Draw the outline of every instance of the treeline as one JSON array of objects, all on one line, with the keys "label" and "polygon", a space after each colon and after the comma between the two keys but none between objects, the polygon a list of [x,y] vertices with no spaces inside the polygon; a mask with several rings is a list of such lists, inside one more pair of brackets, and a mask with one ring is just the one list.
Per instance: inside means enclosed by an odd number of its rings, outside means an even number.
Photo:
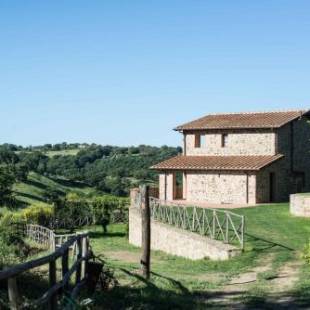
[{"label": "treeline", "polygon": [[86,148],[90,146],[96,144],[80,143],[71,143],[64,142],[60,143],[52,144],[48,144],[33,146],[28,146],[24,147],[24,146],[7,143],[3,144],[1,147],[11,151],[39,151],[43,152],[50,151],[59,151],[66,150],[79,149]]},{"label": "treeline", "polygon": [[[6,188],[16,180],[22,181],[27,179],[27,174],[32,171],[48,176],[52,176],[63,177],[69,180],[81,182],[85,184],[107,193],[118,196],[124,196],[128,195],[130,187],[137,186],[142,183],[152,183],[157,182],[157,172],[149,169],[149,167],[158,162],[176,155],[182,151],[181,148],[167,147],[169,146],[156,147],[141,145],[137,147],[126,147],[104,146],[92,144],[81,148],[76,155],[56,155],[52,157],[45,155],[43,149],[35,149],[31,151],[25,148],[19,149],[19,147],[11,144],[5,144],[0,146],[0,170],[0,182],[3,182],[1,174],[5,174],[7,179],[10,184],[6,184]],[[0,196],[1,194],[1,184],[0,186]]]}]

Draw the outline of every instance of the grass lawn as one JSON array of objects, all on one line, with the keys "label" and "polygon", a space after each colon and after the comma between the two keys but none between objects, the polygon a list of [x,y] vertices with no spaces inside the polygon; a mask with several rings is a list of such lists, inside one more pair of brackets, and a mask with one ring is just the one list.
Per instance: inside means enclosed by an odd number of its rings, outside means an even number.
[{"label": "grass lawn", "polygon": [[235,211],[246,216],[246,245],[244,253],[240,256],[224,262],[215,262],[208,260],[193,261],[165,254],[159,251],[152,251],[152,274],[151,281],[146,281],[141,277],[139,263],[141,250],[127,243],[127,225],[120,224],[110,225],[108,235],[104,236],[100,227],[91,227],[91,243],[96,254],[105,256],[108,265],[115,273],[120,285],[105,293],[99,293],[94,297],[99,310],[104,304],[107,309],[202,309],[209,308],[220,309],[229,308],[229,304],[220,306],[212,300],[213,296],[224,291],[231,279],[261,266],[269,264],[267,271],[258,272],[257,281],[251,285],[251,289],[242,296],[241,301],[250,308],[255,306],[261,309],[277,309],[272,307],[268,298],[272,289],[270,279],[276,277],[285,264],[297,261],[300,265],[301,271],[299,279],[293,286],[291,290],[298,304],[303,305],[310,303],[310,267],[304,266],[300,258],[300,253],[310,237],[310,220],[297,218],[290,216],[287,203],[268,206],[261,206],[245,209],[239,209]]},{"label": "grass lawn", "polygon": [[63,193],[74,192],[83,195],[103,195],[103,193],[100,193],[93,188],[86,185],[82,183],[72,181],[64,179],[65,178],[48,177],[32,172],[31,171],[26,182],[20,182],[14,185],[13,189],[17,199],[27,205],[36,203],[40,202],[48,205],[45,201],[45,194],[47,190],[56,190]]},{"label": "grass lawn", "polygon": [[305,245],[308,241],[310,237],[310,219],[301,218],[290,215],[289,210],[289,206],[286,204],[275,204],[268,206],[259,206],[252,208],[235,209],[234,212],[244,215],[246,219],[246,236],[249,246],[253,244],[252,239],[254,238],[264,239],[269,243],[277,244],[298,251],[302,250]]},{"label": "grass lawn", "polygon": [[44,154],[49,157],[58,156],[67,156],[69,155],[74,156],[82,149],[77,148],[75,149],[64,150],[56,151],[46,151]]}]

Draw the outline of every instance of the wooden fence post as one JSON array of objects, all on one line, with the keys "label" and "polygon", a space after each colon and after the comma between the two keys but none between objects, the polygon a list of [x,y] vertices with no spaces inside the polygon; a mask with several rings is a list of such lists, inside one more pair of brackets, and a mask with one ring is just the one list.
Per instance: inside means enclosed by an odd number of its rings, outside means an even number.
[{"label": "wooden fence post", "polygon": [[[65,275],[68,273],[69,269],[69,249],[66,249],[63,256],[62,257],[62,279],[64,279]],[[68,289],[69,285],[69,283],[66,283],[67,284],[64,284],[63,290],[64,294]]]},{"label": "wooden fence post", "polygon": [[[56,260],[51,260],[49,264],[49,287],[51,288],[55,286],[56,282]],[[51,310],[56,310],[57,308],[57,295],[55,294],[52,295],[48,303],[48,309]]]},{"label": "wooden fence post", "polygon": [[[86,257],[88,253],[88,242],[87,237],[83,237],[82,242],[82,257]],[[82,264],[82,278],[83,280],[86,275],[86,260],[84,260]],[[89,233],[87,232],[89,231],[85,232],[85,233]]]},{"label": "wooden fence post", "polygon": [[8,279],[8,293],[10,305],[10,309],[13,310],[17,310],[21,309],[21,299],[18,290],[17,284],[16,277],[13,277]]},{"label": "wooden fence post", "polygon": [[[77,243],[77,260],[79,260],[82,256],[82,243],[81,236],[78,236]],[[80,283],[81,279],[81,269],[82,265],[83,264],[79,263],[76,270],[76,285]]]},{"label": "wooden fence post", "polygon": [[144,185],[140,187],[141,197],[141,205],[142,227],[142,251],[141,264],[143,276],[147,279],[151,278],[150,277],[150,254],[151,232],[150,214],[149,197],[149,186]]}]

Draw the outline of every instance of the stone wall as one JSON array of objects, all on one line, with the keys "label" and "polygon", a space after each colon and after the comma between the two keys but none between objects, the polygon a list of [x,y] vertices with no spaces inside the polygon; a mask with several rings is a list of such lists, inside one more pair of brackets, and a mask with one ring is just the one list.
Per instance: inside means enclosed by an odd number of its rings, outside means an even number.
[{"label": "stone wall", "polygon": [[[302,118],[284,126],[278,130],[278,152],[285,155],[285,160],[286,164],[284,168],[288,174],[289,180],[288,181],[289,193],[304,192],[310,191],[310,169],[309,171],[310,163],[310,127],[309,122],[304,118]],[[294,172],[300,173],[300,172],[304,173],[304,177],[305,177],[302,188],[297,188],[296,179],[296,175]],[[293,147],[293,154],[291,151],[291,147]]]},{"label": "stone wall", "polygon": [[[151,223],[151,250],[160,250],[170,254],[194,260],[209,258],[213,260],[226,260],[241,253],[241,251],[235,247],[191,232],[180,229],[152,220]],[[140,247],[142,240],[141,217],[139,208],[134,207],[129,208],[129,243]]]},{"label": "stone wall", "polygon": [[222,172],[211,171],[209,172],[187,172],[187,183],[186,190],[187,188],[186,196],[189,201],[203,201],[211,203],[236,204],[248,204],[246,203],[255,204],[256,202],[256,176],[253,174],[249,174],[242,172]]},{"label": "stone wall", "polygon": [[229,155],[233,156],[244,155],[275,155],[275,132],[258,130],[242,131],[230,130],[232,131],[227,131],[228,136],[227,141],[227,146],[222,147],[221,142],[223,131],[211,131],[203,132],[205,141],[202,147],[198,148],[195,148],[195,133],[185,133],[186,155]]},{"label": "stone wall", "polygon": [[310,193],[309,195],[305,194],[292,194],[294,195],[290,195],[290,213],[296,216],[306,217],[310,217]]},{"label": "stone wall", "polygon": [[270,173],[274,173],[274,179],[275,177],[274,185],[273,198],[274,198],[273,202],[281,202],[288,201],[290,192],[289,179],[289,172],[287,169],[287,163],[284,157],[276,162],[265,168],[257,172],[257,176],[256,180],[257,184],[257,203],[265,203],[270,202]]}]

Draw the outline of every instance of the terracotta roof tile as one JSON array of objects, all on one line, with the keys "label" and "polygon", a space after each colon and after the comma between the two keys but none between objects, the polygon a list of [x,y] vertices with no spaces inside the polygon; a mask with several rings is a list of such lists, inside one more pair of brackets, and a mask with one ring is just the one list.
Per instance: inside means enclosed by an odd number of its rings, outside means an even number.
[{"label": "terracotta roof tile", "polygon": [[151,167],[151,169],[160,170],[252,170],[259,170],[264,167],[270,164],[283,157],[282,153],[277,155],[261,156],[182,156],[177,156],[157,164]]},{"label": "terracotta roof tile", "polygon": [[302,110],[298,111],[294,111],[263,112],[240,113],[226,114],[220,114],[208,115],[188,123],[179,126],[174,130],[183,131],[181,130],[218,129],[232,129],[269,128],[278,128],[306,114],[308,115],[309,111]]}]

